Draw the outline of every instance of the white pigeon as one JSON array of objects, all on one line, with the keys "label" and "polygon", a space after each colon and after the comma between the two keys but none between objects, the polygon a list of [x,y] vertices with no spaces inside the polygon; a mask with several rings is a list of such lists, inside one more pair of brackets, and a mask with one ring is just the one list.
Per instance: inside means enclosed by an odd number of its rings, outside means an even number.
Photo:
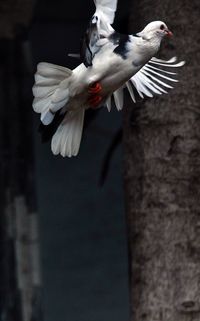
[{"label": "white pigeon", "polygon": [[123,88],[127,87],[131,97],[134,102],[136,101],[133,86],[142,98],[145,96],[151,97],[155,94],[160,94],[167,93],[167,89],[173,88],[169,82],[178,82],[174,77],[175,73],[164,69],[171,67],[180,67],[184,65],[184,61],[177,63],[175,57],[167,61],[161,60],[154,57],[160,47],[161,41],[164,37],[172,35],[165,23],[161,21],[155,21],[150,23],[140,32],[134,35],[125,35],[117,33],[111,26],[113,22],[117,5],[117,0],[94,0],[96,7],[96,11],[91,19],[83,41],[81,56],[83,63],[73,70],[60,66],[48,63],[42,62],[38,64],[35,76],[35,84],[33,87],[33,93],[34,97],[33,106],[34,111],[41,114],[41,122],[48,127],[56,128],[52,134],[51,147],[53,154],[71,157],[77,155],[79,150],[82,134],[85,110],[89,108],[97,108],[106,104],[109,112],[111,109],[111,97],[113,94],[115,104],[118,110],[121,110],[123,106]]}]

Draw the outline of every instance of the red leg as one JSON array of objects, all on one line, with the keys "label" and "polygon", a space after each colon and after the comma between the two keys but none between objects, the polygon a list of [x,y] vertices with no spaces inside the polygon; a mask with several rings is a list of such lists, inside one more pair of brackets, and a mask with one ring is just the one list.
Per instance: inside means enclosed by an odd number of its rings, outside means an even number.
[{"label": "red leg", "polygon": [[98,106],[102,99],[102,97],[97,95],[92,95],[88,100],[89,104],[92,108],[96,108]]},{"label": "red leg", "polygon": [[89,105],[93,108],[96,108],[99,104],[101,102],[102,98],[100,95],[100,93],[102,89],[101,84],[97,82],[89,86],[88,93],[89,93],[89,97],[88,101]]},{"label": "red leg", "polygon": [[88,92],[91,94],[95,94],[99,93],[102,89],[101,84],[97,82],[95,83],[93,83],[93,84],[89,86],[89,88]]}]

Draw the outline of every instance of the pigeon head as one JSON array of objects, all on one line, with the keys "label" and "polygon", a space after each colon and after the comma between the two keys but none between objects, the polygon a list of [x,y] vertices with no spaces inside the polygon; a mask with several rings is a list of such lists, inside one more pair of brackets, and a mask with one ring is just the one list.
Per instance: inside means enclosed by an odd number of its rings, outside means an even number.
[{"label": "pigeon head", "polygon": [[171,31],[170,31],[165,23],[161,21],[154,21],[150,23],[140,32],[136,34],[146,40],[149,40],[153,38],[158,37],[161,39],[165,36],[171,37],[173,35]]}]

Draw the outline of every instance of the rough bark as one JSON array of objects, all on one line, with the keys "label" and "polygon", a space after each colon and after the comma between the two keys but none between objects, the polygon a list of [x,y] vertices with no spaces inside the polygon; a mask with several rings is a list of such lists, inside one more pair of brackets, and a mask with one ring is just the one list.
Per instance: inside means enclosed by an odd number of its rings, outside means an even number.
[{"label": "rough bark", "polygon": [[[32,12],[32,1],[26,1],[26,7],[24,7],[24,1],[17,1],[13,7],[11,13],[12,1],[5,1],[5,12],[0,11],[0,18],[5,13],[5,17],[16,17],[15,21],[11,19],[6,22],[2,19],[0,24],[5,23],[5,28],[1,30],[0,39],[0,148],[0,185],[1,189],[0,198],[0,208],[1,212],[0,219],[0,319],[7,321],[35,321],[42,320],[41,307],[41,285],[39,261],[39,247],[37,219],[37,208],[35,196],[33,143],[32,130],[31,91],[32,78],[30,58],[30,46],[27,37],[27,24]],[[21,21],[21,26],[20,30],[16,28],[16,20]],[[12,33],[7,32],[12,29]]]},{"label": "rough bark", "polygon": [[176,55],[188,62],[179,74],[180,82],[168,95],[156,98],[134,106],[130,104],[124,112],[124,150],[125,154],[124,173],[127,217],[129,236],[130,264],[131,321],[200,321],[200,315],[200,111],[199,107],[200,95],[199,85],[200,81],[200,38],[199,34],[200,24],[199,16],[200,10],[199,0],[191,1],[167,0],[163,2],[155,0],[140,0],[132,7],[131,28],[139,30],[148,22],[154,20],[164,20],[175,35],[174,39],[163,45],[161,57],[170,57]]}]

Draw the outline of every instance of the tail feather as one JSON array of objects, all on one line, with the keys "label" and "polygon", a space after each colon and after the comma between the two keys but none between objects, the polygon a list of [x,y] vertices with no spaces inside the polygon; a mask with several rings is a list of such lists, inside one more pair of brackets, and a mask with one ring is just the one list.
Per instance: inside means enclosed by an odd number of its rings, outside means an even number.
[{"label": "tail feather", "polygon": [[37,83],[37,85],[45,86],[48,85],[46,86],[53,85],[57,85],[59,84],[61,80],[59,76],[59,80],[58,78],[45,77],[41,75],[37,72],[35,75],[35,83]]},{"label": "tail feather", "polygon": [[41,134],[41,139],[43,143],[45,143],[51,140],[57,129],[59,125],[60,125],[64,118],[66,114],[61,114],[58,112],[57,112],[52,122],[47,126],[45,125],[41,122],[38,129],[40,134]]},{"label": "tail feather", "polygon": [[47,108],[47,110],[41,113],[41,117],[40,118],[41,122],[45,125],[49,125],[53,120],[55,115],[49,110]]},{"label": "tail feather", "polygon": [[[81,140],[85,109],[81,109],[68,112],[64,116],[64,112],[60,111],[67,103],[69,99],[69,80],[72,74],[72,71],[64,67],[59,66],[47,63],[39,63],[37,69],[35,76],[35,84],[33,87],[33,92],[34,96],[33,107],[34,111],[41,114],[41,118],[42,126],[40,128],[45,140],[49,138],[53,135],[51,144],[52,152],[56,155],[60,153],[63,157],[67,156],[69,157],[77,155],[79,150]],[[59,126],[55,132],[56,126]],[[43,129],[47,127],[47,131]]]},{"label": "tail feather", "polygon": [[48,97],[41,98],[37,97],[34,98],[32,106],[33,106],[33,110],[38,113],[40,113],[46,109],[49,103],[50,105],[51,101],[50,97],[46,96]]},{"label": "tail feather", "polygon": [[68,157],[75,156],[78,154],[79,149],[82,135],[84,116],[85,110],[83,109],[79,109],[78,111],[74,111],[67,113],[64,119],[58,128],[52,139],[51,147],[52,149],[53,154],[57,155],[60,153],[63,157],[68,156]]},{"label": "tail feather", "polygon": [[66,78],[67,75],[70,76],[72,72],[71,70],[65,67],[49,63],[43,62],[42,62],[38,64],[37,69],[37,73],[43,77],[60,79],[60,81]]},{"label": "tail feather", "polygon": [[43,98],[49,96],[53,94],[57,88],[57,85],[46,86],[35,84],[33,87],[33,93],[34,97],[39,98]]},{"label": "tail feather", "polygon": [[66,99],[66,95],[67,96],[69,95],[69,91],[66,87],[65,85],[65,88],[57,88],[52,98],[52,102],[57,103],[62,101]]},{"label": "tail feather", "polygon": [[[54,113],[63,107],[67,103],[69,96],[69,92],[67,88],[68,82],[68,78],[72,75],[72,71],[70,69],[60,66],[48,63],[43,62],[38,64],[37,69],[35,76],[35,84],[33,87],[33,96],[34,94],[33,108],[37,113],[41,113],[41,120],[46,126],[52,121],[54,117]],[[63,88],[59,88],[62,81],[64,84]]]}]

